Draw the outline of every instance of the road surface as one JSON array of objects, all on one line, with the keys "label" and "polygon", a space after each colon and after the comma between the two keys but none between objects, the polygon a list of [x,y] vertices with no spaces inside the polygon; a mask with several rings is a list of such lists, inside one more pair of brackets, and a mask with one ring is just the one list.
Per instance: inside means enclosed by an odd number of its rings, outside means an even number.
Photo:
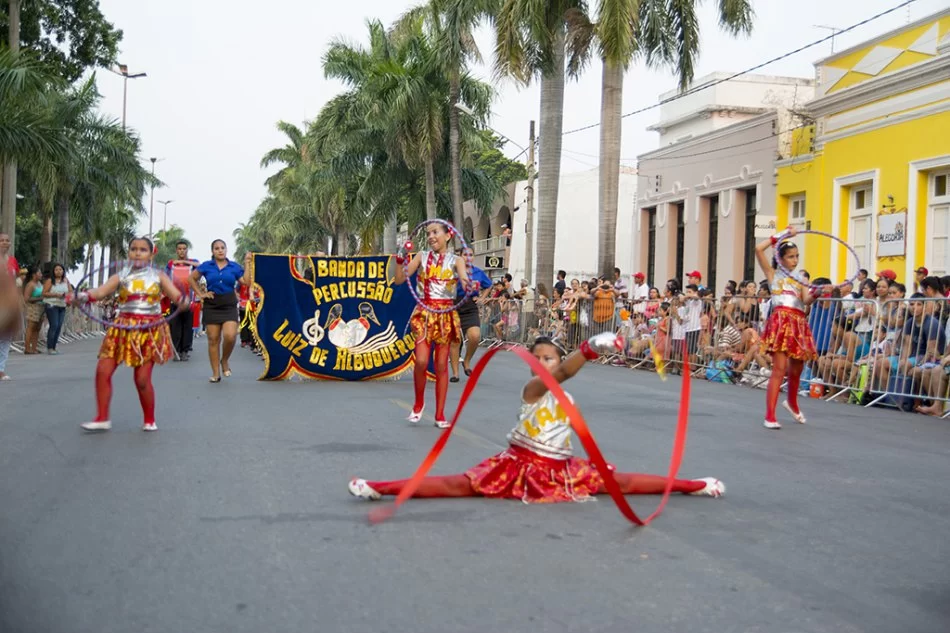
[{"label": "road surface", "polygon": [[[193,360],[156,369],[159,433],[144,434],[130,371],[118,370],[112,432],[85,436],[77,426],[93,415],[93,372],[97,340],[63,346],[61,356],[14,357],[7,368],[15,380],[0,384],[0,629],[3,633],[288,632],[706,632],[932,633],[950,630],[950,422],[890,411],[806,401],[809,424],[771,432],[761,428],[764,392],[694,380],[691,426],[682,476],[715,476],[727,483],[724,499],[674,496],[662,517],[648,528],[632,528],[605,497],[590,503],[539,506],[485,499],[414,500],[392,521],[372,528],[366,521],[370,505],[346,494],[349,477],[408,478],[438,434],[430,423],[411,429],[405,421],[412,381],[377,383],[256,382],[262,363],[247,351],[236,350],[232,378],[209,385],[204,339],[198,339]],[[568,385],[608,458],[624,470],[664,473],[671,445],[680,381],[612,367],[590,366]],[[435,474],[459,472],[500,449],[514,418],[526,370],[513,355],[501,355],[489,367]],[[629,497],[638,511],[652,510],[656,497]],[[451,410],[462,386],[450,385]]]}]

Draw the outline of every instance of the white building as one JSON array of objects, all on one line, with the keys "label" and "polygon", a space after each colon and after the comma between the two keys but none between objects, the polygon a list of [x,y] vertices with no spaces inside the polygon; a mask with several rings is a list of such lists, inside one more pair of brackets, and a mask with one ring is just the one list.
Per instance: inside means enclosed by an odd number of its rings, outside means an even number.
[{"label": "white building", "polygon": [[[795,113],[814,96],[814,82],[807,79],[753,75],[743,75],[667,103],[677,92],[661,94],[660,122],[647,128],[660,133],[660,148],[638,156],[638,168],[641,178],[633,242],[635,267],[646,273],[648,283],[662,288],[667,279],[677,279],[684,285],[687,271],[700,271],[704,283],[719,293],[727,280],[755,279],[756,274],[754,253],[756,226],[767,226],[775,221],[774,160],[789,155],[793,130],[801,127],[803,120]],[[730,77],[727,73],[715,73],[697,80],[695,89]]]},{"label": "white building", "polygon": [[[566,270],[568,278],[588,278],[608,272],[598,270],[598,203],[599,169],[595,168],[587,171],[563,174],[560,179],[554,262],[554,270]],[[517,285],[525,275],[526,266],[525,255],[527,180],[508,185],[505,198],[497,201],[487,215],[480,214],[472,202],[465,202],[465,234],[474,235],[475,264],[496,278],[508,271]],[[633,274],[634,212],[636,205],[637,174],[635,169],[621,166],[616,243],[616,264],[626,278]],[[550,289],[555,280],[538,280],[535,274],[537,259],[538,185],[535,181],[534,240],[534,260],[532,264],[532,287],[541,281]],[[511,247],[507,249],[503,234],[505,224],[512,228]]]}]

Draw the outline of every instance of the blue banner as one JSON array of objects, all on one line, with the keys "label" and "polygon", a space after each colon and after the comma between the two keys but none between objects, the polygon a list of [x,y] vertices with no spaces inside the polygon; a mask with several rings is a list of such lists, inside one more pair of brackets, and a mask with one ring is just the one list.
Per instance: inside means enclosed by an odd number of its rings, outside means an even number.
[{"label": "blue banner", "polygon": [[390,378],[399,375],[411,366],[414,346],[413,338],[407,327],[415,302],[406,285],[392,286],[394,264],[388,255],[364,257],[321,257],[278,255],[254,255],[253,269],[257,306],[255,332],[264,350],[265,368],[261,380],[284,380],[296,374],[303,377],[337,380],[364,380]]}]

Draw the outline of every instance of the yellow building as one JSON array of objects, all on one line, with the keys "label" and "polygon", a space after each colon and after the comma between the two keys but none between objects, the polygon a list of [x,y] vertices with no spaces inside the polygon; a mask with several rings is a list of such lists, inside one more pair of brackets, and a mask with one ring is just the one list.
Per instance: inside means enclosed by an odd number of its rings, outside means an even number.
[{"label": "yellow building", "polygon": [[[900,282],[913,284],[913,270],[922,265],[938,276],[950,274],[950,53],[950,8],[827,58],[816,63],[816,98],[805,106],[815,125],[792,131],[792,157],[776,162],[777,193],[776,218],[778,226],[792,225],[831,233],[847,241],[858,253],[862,266],[872,274],[884,269],[894,269]],[[854,258],[827,238],[808,235],[801,243],[803,267],[814,277],[826,276],[837,282],[855,272]]]}]

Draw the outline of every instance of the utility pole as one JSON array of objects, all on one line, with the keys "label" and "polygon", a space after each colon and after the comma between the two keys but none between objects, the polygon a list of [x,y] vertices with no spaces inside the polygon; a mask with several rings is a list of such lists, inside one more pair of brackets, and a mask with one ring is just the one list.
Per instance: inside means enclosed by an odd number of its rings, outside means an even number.
[{"label": "utility pole", "polygon": [[[0,187],[0,232],[6,233],[11,241],[11,253],[15,253],[15,226],[17,198],[16,194],[17,184],[17,161],[9,161],[2,168],[2,187]],[[17,53],[20,49],[20,12],[21,0],[9,0],[8,22],[8,44],[11,51]]]},{"label": "utility pole", "polygon": [[528,161],[527,165],[528,177],[526,189],[527,199],[526,223],[525,228],[525,278],[530,284],[533,279],[534,257],[533,253],[534,217],[534,182],[536,177],[535,162],[535,121],[531,120],[529,127]]},{"label": "utility pole", "polygon": [[152,164],[152,169],[151,174],[153,178],[153,181],[151,185],[150,205],[149,220],[149,239],[153,239],[153,222],[154,200],[154,185],[155,165],[157,160],[156,156],[149,159]]}]

